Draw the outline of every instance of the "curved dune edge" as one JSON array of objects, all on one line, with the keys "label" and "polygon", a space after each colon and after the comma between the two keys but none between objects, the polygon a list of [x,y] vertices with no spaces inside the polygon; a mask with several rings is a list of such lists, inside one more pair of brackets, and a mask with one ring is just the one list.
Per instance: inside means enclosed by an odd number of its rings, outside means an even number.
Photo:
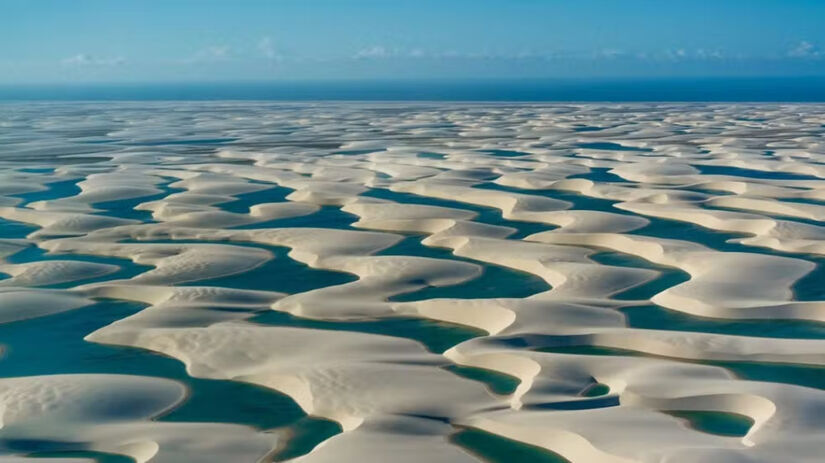
[{"label": "curved dune edge", "polygon": [[51,261],[32,262],[21,264],[0,264],[0,273],[5,273],[11,277],[0,281],[0,286],[46,286],[102,277],[117,272],[121,268],[115,265],[86,262],[50,260]]},{"label": "curved dune edge", "polygon": [[[782,384],[736,380],[719,367],[683,364],[675,361],[632,357],[606,357],[543,353],[528,353],[515,349],[503,349],[492,343],[479,340],[477,347],[461,345],[448,352],[448,356],[459,363],[500,370],[519,377],[532,386],[520,396],[520,407],[476,415],[463,423],[510,438],[549,449],[572,461],[640,461],[648,451],[676,456],[691,448],[703,448],[707,454],[720,458],[728,452],[751,456],[759,461],[769,461],[773,458],[802,456],[818,446],[816,436],[823,425],[814,411],[825,399],[824,391]],[[677,420],[670,420],[659,412],[668,410],[692,410],[730,412],[750,417],[755,423],[743,438],[722,438],[698,432],[686,434],[684,425]],[[605,399],[615,398],[616,406],[570,411],[541,409],[543,404],[587,401],[579,393],[595,381],[611,388]],[[788,438],[799,446],[791,450],[779,444]],[[633,439],[615,439],[616,433],[634,435]]]},{"label": "curved dune edge", "polygon": [[128,456],[141,463],[151,461],[224,461],[228,458],[241,458],[253,461],[264,456],[276,443],[274,436],[263,434],[242,426],[210,423],[165,423],[149,421],[153,417],[168,409],[184,398],[184,390],[181,385],[169,380],[136,376],[87,374],[83,375],[56,375],[0,379],[0,417],[2,421],[0,439],[29,439],[60,442],[78,442],[88,449]]},{"label": "curved dune edge", "polygon": [[97,215],[68,212],[60,212],[38,211],[30,209],[7,207],[0,207],[0,218],[32,224],[42,228],[32,234],[32,238],[55,235],[82,235],[91,231],[121,225],[138,223],[137,221]]},{"label": "curved dune edge", "polygon": [[113,243],[99,242],[87,239],[69,239],[64,238],[41,242],[40,246],[52,253],[75,253],[97,255],[128,259],[139,265],[147,265],[155,267],[130,279],[133,283],[146,284],[176,284],[220,277],[246,272],[263,264],[273,257],[271,253],[263,249],[219,244],[198,243],[194,244],[169,244]]},{"label": "curved dune edge", "polygon": [[688,242],[631,235],[609,234],[565,234],[548,232],[529,236],[529,240],[551,243],[596,246],[634,255],[658,264],[678,268],[690,274],[691,280],[661,291],[650,300],[667,308],[707,317],[730,318],[770,318],[803,319],[823,321],[825,305],[820,301],[802,302],[792,300],[791,286],[814,268],[814,264],[805,260],[759,254],[719,252]]},{"label": "curved dune edge", "polygon": [[[155,265],[156,269],[130,279],[131,283],[150,283],[188,276],[188,282],[243,272],[253,268],[251,256],[256,257],[262,253],[269,257],[270,253],[259,248],[224,244],[127,244],[105,243],[122,239],[189,240],[224,240],[290,247],[289,257],[315,268],[353,274],[360,278],[354,282],[289,296],[279,301],[275,309],[299,315],[320,318],[327,316],[335,318],[369,316],[392,312],[391,305],[384,301],[389,297],[431,286],[443,286],[457,284],[478,276],[482,270],[479,265],[449,260],[406,256],[372,255],[396,243],[401,239],[400,235],[359,231],[303,228],[289,229],[231,230],[181,228],[158,225],[137,227],[121,227],[89,236],[85,240],[65,239],[44,242],[40,245],[53,251],[68,252],[104,253]],[[208,259],[213,269],[210,274],[205,274],[197,259]],[[153,258],[154,249],[159,253],[181,252],[171,257]],[[211,250],[209,254],[197,253],[199,249]],[[326,302],[333,299],[337,301],[333,308]]]},{"label": "curved dune edge", "polygon": [[[412,461],[422,455],[396,455],[400,449],[422,444],[431,461],[476,461],[449,443],[447,437],[454,431],[451,426],[441,423],[440,419],[451,420],[472,410],[492,407],[497,402],[480,383],[460,378],[439,367],[448,364],[441,356],[427,353],[417,343],[399,338],[357,333],[255,325],[241,322],[221,322],[202,328],[148,328],[150,317],[146,313],[141,319],[125,320],[90,335],[89,341],[129,345],[154,350],[179,359],[185,363],[189,374],[197,377],[227,379],[248,382],[277,390],[291,396],[307,413],[338,421],[345,432],[325,442],[300,461],[330,461],[334,458],[380,455],[399,461]],[[446,402],[432,403],[432,393],[450,397]],[[137,324],[140,328],[130,328],[129,324]]]},{"label": "curved dune edge", "polygon": [[30,203],[28,207],[38,210],[49,211],[69,211],[81,213],[88,213],[101,211],[93,206],[95,204],[113,201],[145,197],[159,194],[164,191],[157,186],[165,181],[160,177],[146,174],[138,169],[125,168],[119,172],[95,173],[90,174],[75,184],[81,190],[77,195],[51,200],[41,200]]},{"label": "curved dune edge", "polygon": [[82,307],[94,303],[90,299],[70,294],[64,291],[43,290],[23,288],[6,287],[0,289],[0,323],[6,323],[53,314]]}]

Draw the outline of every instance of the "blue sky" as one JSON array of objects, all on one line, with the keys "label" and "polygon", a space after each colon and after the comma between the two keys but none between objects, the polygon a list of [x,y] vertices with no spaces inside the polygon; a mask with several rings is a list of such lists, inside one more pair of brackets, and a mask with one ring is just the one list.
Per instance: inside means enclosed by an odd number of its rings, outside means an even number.
[{"label": "blue sky", "polygon": [[223,81],[249,80],[434,78],[776,76],[825,75],[825,1],[809,0],[439,0],[0,0],[0,83]]}]

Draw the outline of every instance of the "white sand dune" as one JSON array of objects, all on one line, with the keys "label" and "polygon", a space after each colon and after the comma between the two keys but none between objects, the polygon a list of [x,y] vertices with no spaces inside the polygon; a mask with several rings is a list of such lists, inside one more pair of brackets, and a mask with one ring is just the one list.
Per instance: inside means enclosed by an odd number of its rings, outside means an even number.
[{"label": "white sand dune", "polygon": [[10,378],[0,379],[0,416],[3,425],[0,429],[0,439],[33,439],[58,442],[78,442],[87,449],[129,456],[138,462],[156,461],[161,462],[207,461],[218,462],[239,458],[255,461],[268,453],[278,439],[273,435],[266,435],[241,426],[205,423],[161,423],[148,420],[172,407],[184,397],[184,389],[175,382],[153,378],[113,375],[51,375],[49,376]]},{"label": "white sand dune", "polygon": [[101,277],[119,270],[119,266],[87,262],[51,260],[47,261],[33,262],[22,264],[0,264],[0,272],[10,275],[10,279],[0,280],[0,286],[38,286],[59,284],[84,279]]},{"label": "white sand dune", "polygon": [[74,253],[98,255],[129,259],[137,264],[155,267],[131,279],[136,282],[150,284],[162,283],[169,284],[188,282],[231,275],[248,271],[261,265],[273,257],[270,252],[259,248],[235,246],[222,244],[173,244],[111,243],[73,239],[57,239],[40,243],[43,248],[56,253]]},{"label": "white sand dune", "polygon": [[101,174],[90,174],[76,185],[82,191],[76,195],[53,200],[44,200],[32,202],[29,207],[39,210],[57,211],[92,212],[96,211],[93,204],[105,202],[129,199],[155,195],[163,192],[156,186],[164,180],[162,178],[137,172],[132,173],[127,171]]},{"label": "white sand dune", "polygon": [[89,299],[70,294],[64,291],[50,290],[40,290],[15,287],[0,288],[0,323],[5,323],[57,313],[85,306],[93,303]]},{"label": "white sand dune", "polygon": [[653,238],[636,235],[602,234],[563,234],[550,232],[537,234],[527,238],[531,240],[555,243],[598,246],[637,256],[662,265],[679,268],[690,275],[690,280],[659,292],[650,300],[665,307],[707,317],[732,318],[777,318],[823,320],[825,305],[822,301],[801,302],[792,300],[791,285],[814,269],[814,263],[800,259],[749,253],[717,252],[700,245],[684,241]]},{"label": "white sand dune", "polygon": [[42,227],[33,234],[32,238],[44,236],[65,235],[82,235],[91,231],[106,228],[138,222],[131,220],[97,215],[66,212],[60,212],[38,211],[29,209],[5,207],[0,207],[0,218],[27,223]]}]

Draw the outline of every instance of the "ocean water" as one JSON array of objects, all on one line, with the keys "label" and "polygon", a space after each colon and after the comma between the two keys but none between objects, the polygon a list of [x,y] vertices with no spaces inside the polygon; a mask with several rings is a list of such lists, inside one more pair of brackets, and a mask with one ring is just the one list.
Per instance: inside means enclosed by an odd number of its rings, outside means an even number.
[{"label": "ocean water", "polygon": [[[0,100],[217,100],[346,101],[569,101],[660,102],[676,101],[765,102],[825,102],[825,77],[815,77],[737,77],[574,79],[509,79],[429,80],[277,81],[269,82],[89,84],[0,86]],[[171,144],[219,144],[229,142],[231,138],[217,137],[172,141]],[[746,119],[742,121],[758,122],[758,118]],[[577,130],[594,130],[586,126]],[[148,142],[150,147],[158,142]]]}]

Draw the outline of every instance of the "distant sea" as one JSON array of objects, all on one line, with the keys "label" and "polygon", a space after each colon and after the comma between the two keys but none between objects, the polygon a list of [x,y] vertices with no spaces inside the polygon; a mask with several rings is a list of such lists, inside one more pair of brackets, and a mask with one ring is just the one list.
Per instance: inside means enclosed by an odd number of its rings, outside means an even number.
[{"label": "distant sea", "polygon": [[92,84],[50,85],[0,85],[0,100],[265,100],[288,101],[514,101],[524,102],[559,101],[645,102],[825,102],[825,77],[778,78],[583,79],[455,80],[424,80],[292,81],[213,83]]}]

